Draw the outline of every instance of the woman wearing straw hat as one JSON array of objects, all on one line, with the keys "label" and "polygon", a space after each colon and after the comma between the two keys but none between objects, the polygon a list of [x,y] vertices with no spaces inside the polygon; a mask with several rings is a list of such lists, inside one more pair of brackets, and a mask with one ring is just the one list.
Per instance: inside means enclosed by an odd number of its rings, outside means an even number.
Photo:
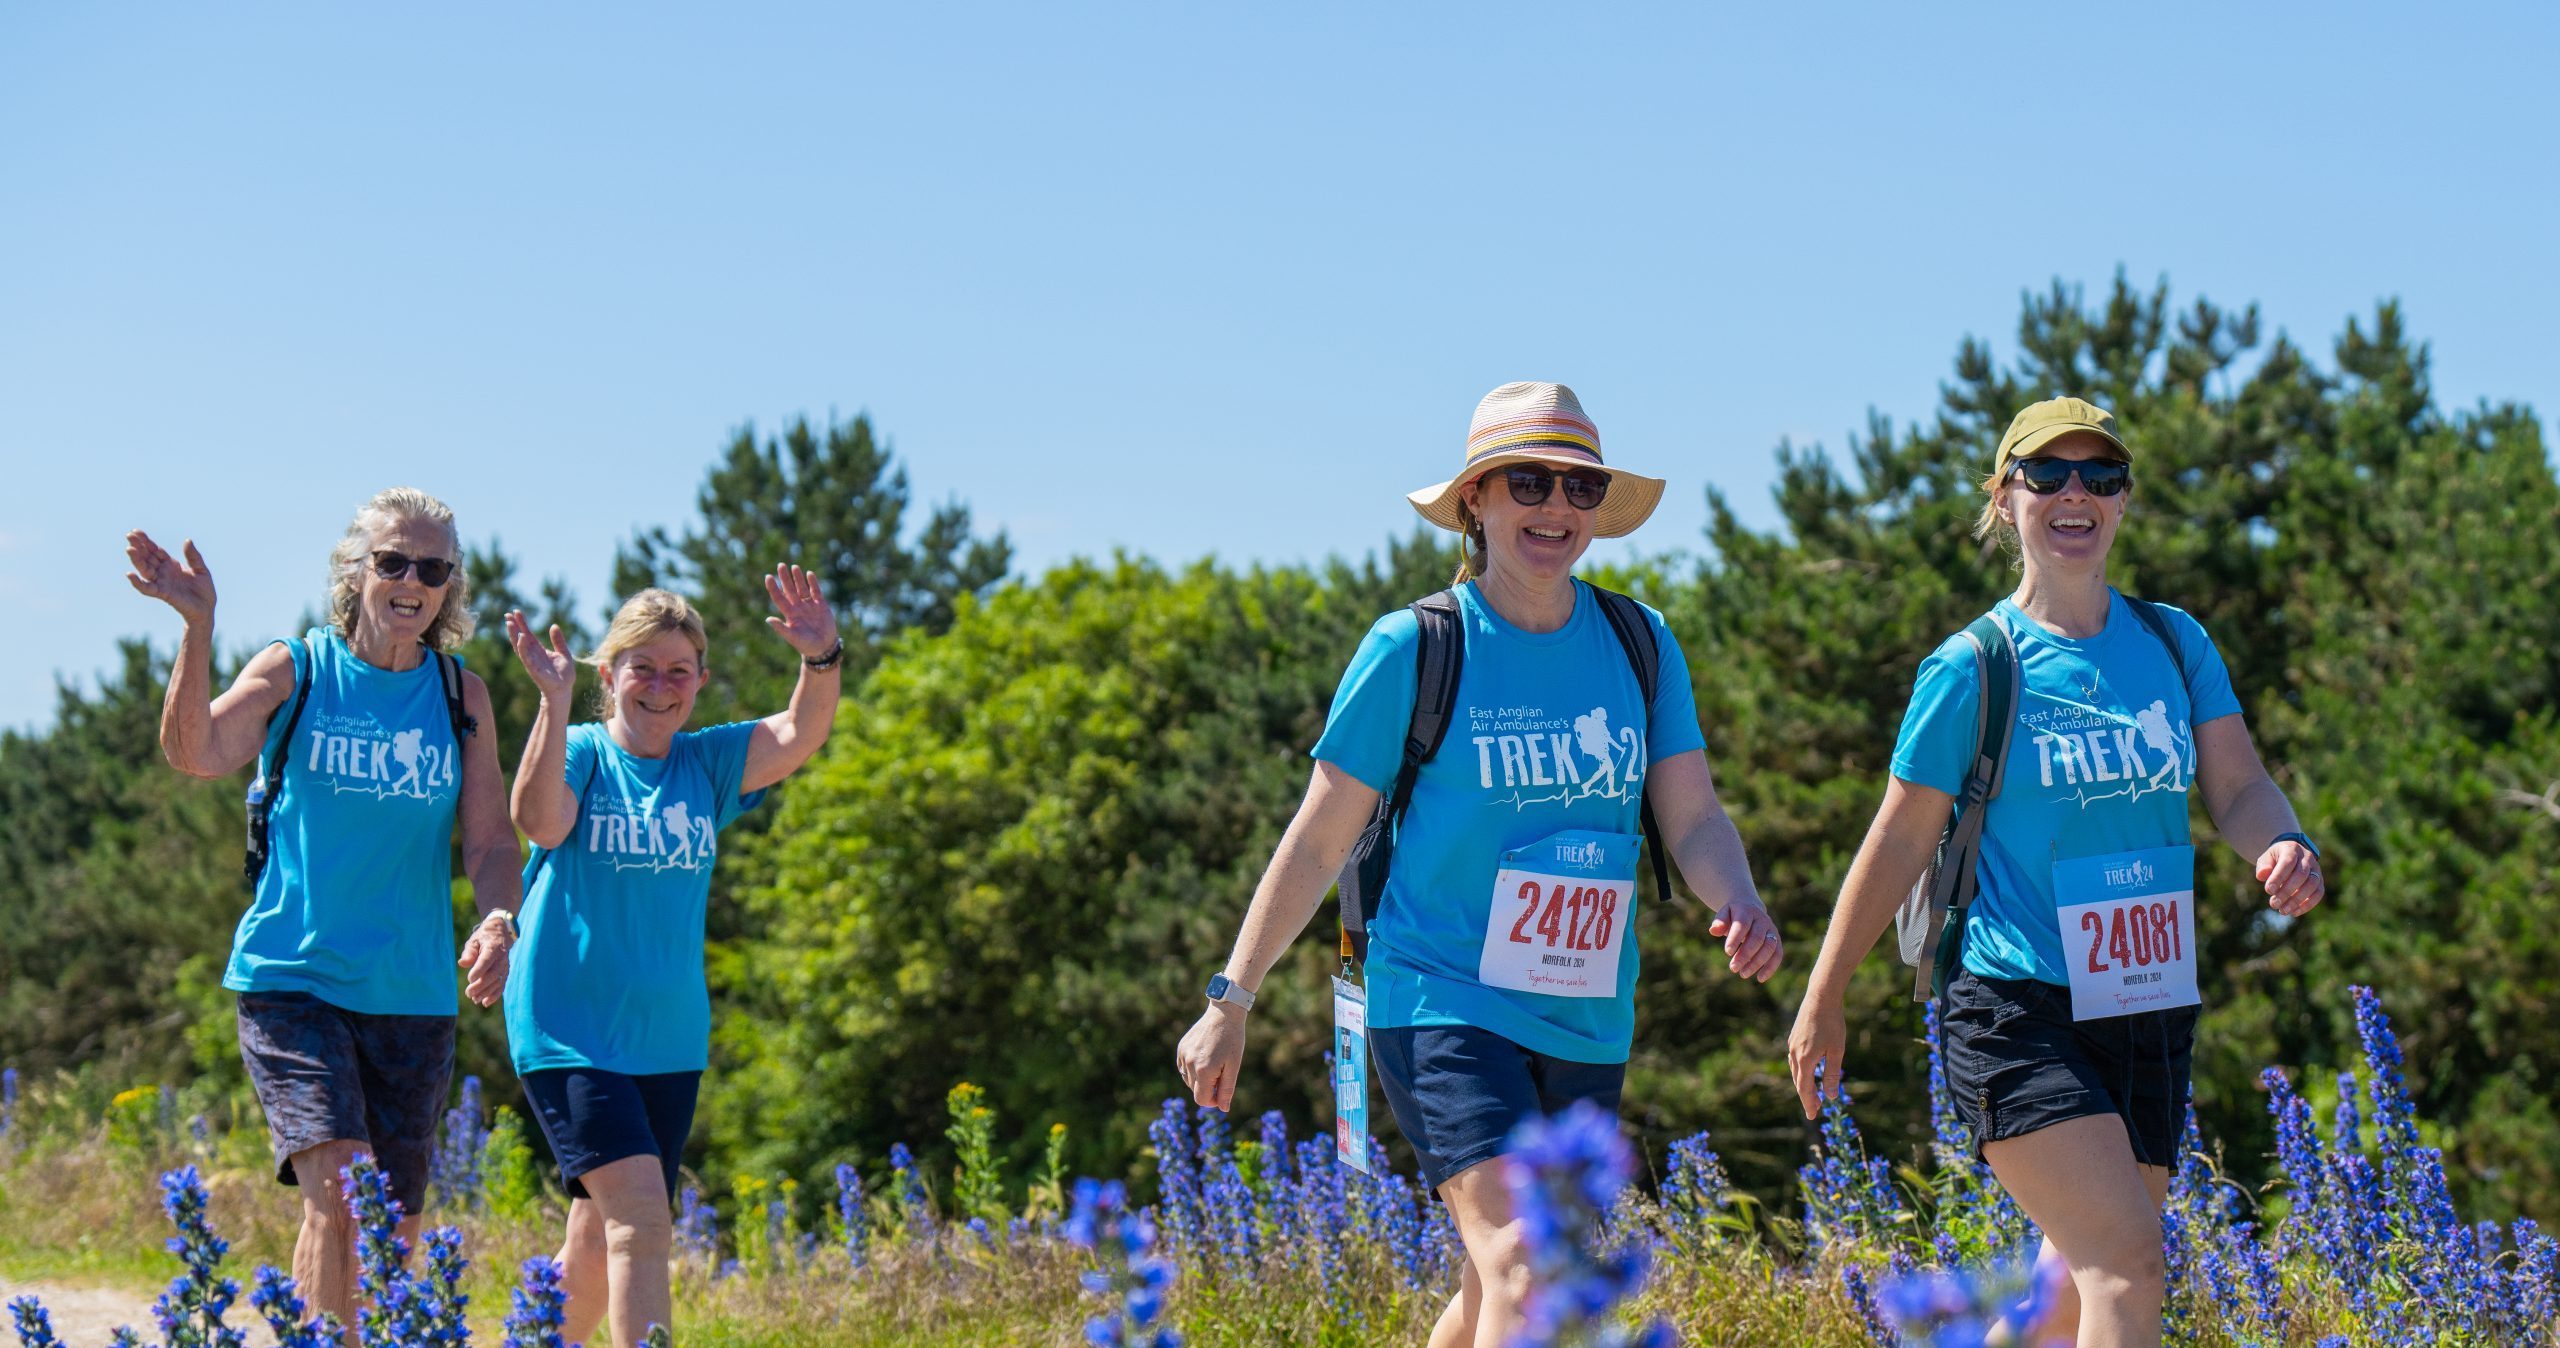
[{"label": "woman wearing straw hat", "polygon": [[1487,394],[1475,413],[1461,475],[1408,497],[1425,519],[1465,536],[1464,559],[1445,606],[1458,658],[1441,747],[1410,769],[1404,749],[1429,664],[1423,603],[1376,621],[1338,686],[1308,791],[1255,892],[1229,961],[1210,985],[1210,1005],[1178,1049],[1179,1068],[1200,1104],[1226,1109],[1233,1099],[1254,989],[1315,911],[1374,817],[1396,814],[1382,888],[1366,921],[1367,1033],[1388,1102],[1430,1185],[1446,1202],[1467,1250],[1460,1289],[1431,1334],[1433,1347],[1503,1344],[1518,1324],[1528,1276],[1521,1233],[1496,1158],[1520,1121],[1585,1100],[1616,1109],[1631,1040],[1637,959],[1632,925],[1641,823],[1655,834],[1715,915],[1734,973],[1765,981],[1781,961],[1779,934],[1754,891],[1739,836],[1715,796],[1684,656],[1657,612],[1572,579],[1571,570],[1593,538],[1627,535],[1653,512],[1664,483],[1605,465],[1596,430],[1566,386],[1514,382]]},{"label": "woman wearing straw hat", "polygon": [[[2081,1344],[2160,1344],[2165,1279],[2160,1211],[2183,1128],[2197,1011],[2189,791],[2198,788],[2222,838],[2252,862],[2271,909],[2291,919],[2307,913],[2325,894],[2317,853],[2256,752],[2219,652],[2192,616],[2115,593],[2105,567],[2130,497],[2132,453],[2102,408],[2059,397],[2022,409],[1999,444],[1976,536],[2000,533],[2023,567],[2016,593],[1923,662],[1894,753],[1882,806],[1847,877],[1790,1040],[1790,1060],[1807,1117],[1841,1079],[1846,981],[1946,837],[1957,798],[1985,799],[1971,898],[1947,922],[1942,968],[1947,1083],[1976,1151],[2047,1236],[2046,1256],[2068,1263],[2072,1278],[2054,1318],[2075,1322]],[[1976,708],[2009,704],[2005,727]],[[2017,676],[1986,685],[1983,676],[2012,664]]]}]

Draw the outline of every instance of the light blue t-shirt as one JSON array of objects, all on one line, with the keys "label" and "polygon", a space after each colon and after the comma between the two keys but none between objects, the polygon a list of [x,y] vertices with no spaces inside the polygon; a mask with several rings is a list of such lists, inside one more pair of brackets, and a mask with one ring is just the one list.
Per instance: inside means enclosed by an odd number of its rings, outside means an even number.
[{"label": "light blue t-shirt", "polygon": [[580,804],[573,832],[558,849],[535,848],[526,868],[527,891],[504,998],[512,1061],[517,1072],[585,1066],[633,1075],[704,1070],[708,1060],[710,1009],[704,967],[705,914],[719,830],[762,801],[766,792],[739,793],[755,723],[748,720],[677,734],[663,759],[639,758],[619,747],[602,723],[578,724],[568,732],[563,773]]},{"label": "light blue t-shirt", "polygon": [[[1566,997],[1488,987],[1477,976],[1501,853],[1571,829],[1638,833],[1642,790],[1650,763],[1704,747],[1685,658],[1657,612],[1646,608],[1659,649],[1657,693],[1649,709],[1621,644],[1588,586],[1576,581],[1573,616],[1554,633],[1527,633],[1493,612],[1470,583],[1456,587],[1465,652],[1453,716],[1440,750],[1420,771],[1394,849],[1383,899],[1371,920],[1366,972],[1371,1026],[1468,1025],[1496,1032],[1538,1053],[1593,1064],[1625,1061],[1631,1044],[1638,954],[1632,920],[1626,930],[1614,997]],[[1393,789],[1415,697],[1419,623],[1401,608],[1373,624],[1337,688],[1325,731],[1311,753],[1383,793]]]},{"label": "light blue t-shirt", "polygon": [[[2058,861],[2190,843],[2189,798],[2197,764],[2193,727],[2241,713],[2225,663],[2198,622],[2181,609],[2159,605],[2193,672],[2192,684],[2182,678],[2179,662],[2118,594],[2112,593],[2107,621],[2097,636],[2078,640],[2055,635],[2004,598],[1994,609],[2017,645],[2023,675],[2019,710],[2000,793],[1989,805],[1977,869],[1977,894],[1965,936],[1964,965],[1979,976],[2066,984],[2052,870]],[[1894,752],[1893,776],[1954,795],[1959,794],[1974,754],[1980,678],[1971,646],[1958,634],[1923,661]]]},{"label": "light blue t-shirt", "polygon": [[[307,635],[317,666],[305,668],[305,642],[285,643],[310,690],[270,815],[270,857],[238,928],[223,982],[231,991],[305,991],[336,1007],[365,1014],[455,1015],[458,1003],[450,866],[462,771],[441,677],[432,654],[405,673],[380,669],[357,658],[334,629],[319,626]],[[267,757],[277,751],[293,706],[290,694],[268,728]]]}]

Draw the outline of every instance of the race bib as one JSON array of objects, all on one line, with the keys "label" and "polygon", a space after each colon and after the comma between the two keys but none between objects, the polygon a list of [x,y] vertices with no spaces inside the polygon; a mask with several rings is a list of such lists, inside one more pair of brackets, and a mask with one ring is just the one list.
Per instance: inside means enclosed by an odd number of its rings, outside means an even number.
[{"label": "race bib", "polygon": [[1615,997],[1620,959],[1632,921],[1640,835],[1570,830],[1504,853],[1495,880],[1480,957],[1479,982],[1490,987],[1568,997]]},{"label": "race bib", "polygon": [[1333,980],[1335,1036],[1332,1071],[1336,1109],[1336,1160],[1363,1173],[1370,1173],[1368,1138],[1368,1066],[1365,1036],[1366,999],[1364,989],[1338,976]]},{"label": "race bib", "polygon": [[2063,861],[2053,871],[2058,921],[2072,997],[2074,1020],[2089,1020],[2199,1004],[2193,907],[2193,848],[2177,846]]}]

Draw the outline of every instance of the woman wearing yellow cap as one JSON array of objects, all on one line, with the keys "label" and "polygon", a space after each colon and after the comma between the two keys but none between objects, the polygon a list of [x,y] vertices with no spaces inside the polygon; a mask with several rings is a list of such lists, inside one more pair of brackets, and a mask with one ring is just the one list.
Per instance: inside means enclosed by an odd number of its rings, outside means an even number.
[{"label": "woman wearing yellow cap", "polygon": [[1790,1061],[1807,1117],[1841,1079],[1848,976],[1948,842],[1950,904],[1939,922],[1918,905],[1911,925],[1935,938],[1949,1090],[1979,1155],[2047,1236],[2046,1256],[2068,1263],[2074,1288],[2055,1314],[2084,1344],[2153,1345],[2161,1342],[2164,1272],[2160,1211],[2183,1126],[2198,1005],[2189,791],[2198,788],[2220,835],[2254,865],[2270,908],[2290,919],[2307,913],[2325,894],[2316,851],[2258,757],[2222,659],[2202,627],[2183,611],[2121,596],[2106,583],[2106,561],[2130,500],[2132,453],[2103,409],[2060,397],[2021,410],[2000,442],[1976,536],[1999,533],[2023,566],[2017,591],[1923,662],[1892,760],[1883,803],[1848,874],[1790,1039]]},{"label": "woman wearing yellow cap", "polygon": [[[1753,889],[1740,840],[1715,795],[1684,657],[1656,611],[1573,579],[1570,571],[1593,538],[1626,535],[1651,514],[1664,484],[1604,464],[1596,430],[1568,387],[1518,382],[1493,390],[1477,408],[1461,475],[1408,496],[1423,517],[1466,538],[1465,558],[1453,588],[1374,623],[1337,688],[1310,786],[1252,900],[1228,963],[1209,983],[1210,1005],[1179,1046],[1179,1068],[1200,1104],[1227,1109],[1234,1096],[1254,991],[1340,874],[1346,897],[1346,963],[1365,935],[1367,1049],[1399,1127],[1416,1152],[1425,1182],[1447,1202],[1467,1252],[1459,1289],[1429,1340],[1436,1347],[1503,1344],[1517,1326],[1528,1273],[1498,1157],[1519,1122],[1584,1100],[1615,1110],[1630,1046],[1637,965],[1632,910],[1640,858],[1651,849],[1659,884],[1664,851],[1710,906],[1735,973],[1765,981],[1781,961],[1780,937]],[[1365,1136],[1342,1153],[1365,1165]]]}]

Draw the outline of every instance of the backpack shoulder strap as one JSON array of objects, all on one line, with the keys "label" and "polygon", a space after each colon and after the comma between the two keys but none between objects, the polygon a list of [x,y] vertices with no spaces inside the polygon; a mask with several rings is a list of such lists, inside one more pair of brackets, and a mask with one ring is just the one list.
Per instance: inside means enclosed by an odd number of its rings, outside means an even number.
[{"label": "backpack shoulder strap", "polygon": [[[1594,585],[1592,590],[1619,641],[1639,685],[1648,723],[1659,685],[1660,649],[1653,625],[1640,603],[1627,595]],[[1666,850],[1649,794],[1650,764],[1640,806],[1640,819],[1661,901],[1669,902],[1673,897]]]},{"label": "backpack shoulder strap", "polygon": [[467,713],[459,660],[451,654],[431,648],[430,653],[436,662],[447,708],[449,721],[457,748],[477,731],[477,719]]},{"label": "backpack shoulder strap", "polygon": [[1464,661],[1464,640],[1455,591],[1443,590],[1409,605],[1418,625],[1415,696],[1393,798],[1394,818],[1401,820],[1420,768],[1437,754],[1451,721]]},{"label": "backpack shoulder strap", "polygon": [[[316,681],[317,650],[306,636],[286,644],[291,660],[296,688],[288,709],[281,703],[278,710],[283,716],[281,727],[269,746],[266,791],[266,798],[271,802],[275,800],[291,744]],[[270,725],[275,724],[275,714],[270,715]]]},{"label": "backpack shoulder strap", "polygon": [[2012,636],[1995,615],[1986,613],[1969,624],[1963,633],[1975,650],[1979,683],[1977,751],[1960,802],[1968,808],[1984,804],[1998,795],[2005,775],[2007,753],[2016,719],[2022,673]]},{"label": "backpack shoulder strap", "polygon": [[2019,702],[2022,673],[2013,637],[1994,612],[1976,618],[1961,634],[1974,651],[1978,682],[1976,749],[1938,849],[1933,869],[1906,903],[1906,922],[1917,922],[1921,929],[1904,934],[1905,959],[1915,967],[1914,1000],[1943,999],[1947,982],[1960,965],[1970,906],[1975,894],[1975,870],[1989,805],[2001,790]]},{"label": "backpack shoulder strap", "polygon": [[1423,764],[1436,755],[1451,722],[1464,661],[1464,635],[1455,591],[1443,590],[1408,605],[1417,622],[1415,691],[1396,778],[1378,804],[1346,864],[1338,889],[1342,957],[1346,976],[1367,956],[1367,925],[1383,895],[1396,832]]},{"label": "backpack shoulder strap", "polygon": [[2192,700],[2193,676],[2185,650],[2177,638],[2168,618],[2159,605],[2146,600],[2127,595],[2125,601],[2137,617],[2168,650],[2180,673],[2181,681],[2188,689]]},{"label": "backpack shoulder strap", "polygon": [[1653,625],[1639,602],[1624,594],[1593,585],[1592,590],[1626,654],[1644,696],[1648,713],[1658,690],[1660,651]]}]

